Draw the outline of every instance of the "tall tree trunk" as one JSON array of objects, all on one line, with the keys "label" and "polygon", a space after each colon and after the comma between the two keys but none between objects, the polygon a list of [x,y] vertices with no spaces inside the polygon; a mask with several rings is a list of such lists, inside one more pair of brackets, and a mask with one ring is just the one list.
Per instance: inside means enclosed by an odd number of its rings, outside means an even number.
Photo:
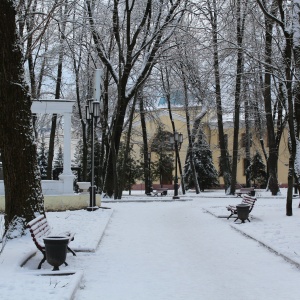
[{"label": "tall tree trunk", "polygon": [[33,36],[31,33],[33,31],[34,25],[34,19],[37,5],[37,1],[35,0],[33,3],[32,9],[31,7],[30,10],[29,15],[26,19],[27,31],[28,32],[30,33],[28,37],[27,42],[27,50],[26,57],[28,60],[28,64],[30,83],[31,93],[31,97],[36,100],[37,98],[36,81],[35,77],[34,62],[32,52],[32,46]]},{"label": "tall tree trunk", "polygon": [[[265,135],[264,127],[266,127],[262,124],[262,120],[261,111],[259,105],[260,100],[263,100],[263,93],[262,93],[264,85],[263,82],[264,82],[262,74],[263,74],[261,63],[259,63],[258,80],[257,87],[256,87],[253,101],[253,105],[255,122],[255,130],[258,130],[260,143],[264,157],[266,162],[268,161],[268,156],[263,138]],[[267,169],[267,173],[268,175],[268,171]],[[266,177],[269,178],[269,176]]]},{"label": "tall tree trunk", "polygon": [[108,113],[108,104],[109,96],[108,98],[109,80],[109,73],[107,69],[108,68],[105,68],[103,81],[103,106],[102,117],[100,118],[102,129],[102,136],[101,151],[101,155],[100,159],[102,174],[102,181],[101,190],[104,190],[104,188],[106,180],[106,173],[110,148],[109,144],[109,140]]},{"label": "tall tree trunk", "polygon": [[75,77],[76,93],[76,98],[79,116],[80,122],[81,120],[82,135],[82,139],[83,143],[82,148],[82,177],[81,181],[87,181],[87,159],[88,153],[87,148],[88,150],[87,142],[86,127],[87,129],[86,123],[84,120],[83,113],[81,109],[81,96],[80,98],[79,73],[80,63],[77,64],[77,63],[74,56],[73,61]]},{"label": "tall tree trunk", "polygon": [[118,154],[121,136],[123,131],[123,127],[125,116],[127,105],[127,99],[122,101],[122,96],[120,95],[117,97],[119,98],[115,114],[114,115],[114,119],[111,131],[110,145],[110,149],[109,153],[108,162],[106,170],[105,191],[110,198],[113,194],[116,200],[117,199],[119,187],[118,184],[118,177],[116,165]]},{"label": "tall tree trunk", "polygon": [[[273,196],[278,194],[279,189],[277,175],[278,151],[277,153],[276,145],[274,127],[273,117],[272,110],[272,102],[271,87],[272,83],[271,79],[272,71],[272,42],[273,38],[272,34],[274,21],[265,16],[265,33],[266,37],[265,44],[265,67],[264,90],[264,101],[266,117],[268,137],[269,153],[268,161],[269,183],[269,188]],[[275,15],[277,11],[277,0],[274,0],[272,4],[271,13],[273,15]]]},{"label": "tall tree trunk", "polygon": [[[119,175],[118,176],[119,182],[118,199],[121,199],[122,197],[122,193],[124,189],[125,178],[125,174],[126,164],[130,155],[130,138],[131,136],[133,119],[135,111],[135,107],[138,96],[139,95],[136,95],[133,100],[129,118],[128,130],[126,136],[126,143],[125,148],[123,161],[121,162],[122,164],[121,171]],[[139,96],[141,97],[141,93]]]},{"label": "tall tree trunk", "polygon": [[250,174],[248,168],[249,168],[251,159],[250,154],[251,141],[250,130],[249,108],[249,103],[247,99],[244,103],[245,115],[245,137],[246,159],[246,166],[245,164],[246,172],[246,187],[250,187],[251,185]]},{"label": "tall tree trunk", "polygon": [[[62,18],[62,28],[60,34],[61,34],[60,39],[59,53],[58,64],[56,81],[55,98],[56,99],[60,99],[61,88],[62,78],[63,60],[64,52],[64,44],[66,37],[65,38],[66,22],[68,10],[66,3],[64,11]],[[54,150],[55,144],[54,146],[56,130],[57,122],[57,114],[53,114],[52,117],[50,136],[49,143],[47,170],[47,179],[50,180],[52,179],[52,169],[54,154]],[[67,3],[67,0],[64,2]]]},{"label": "tall tree trunk", "polygon": [[[300,135],[300,82],[298,79],[294,84],[293,92],[294,96],[294,108],[296,124],[296,130],[295,134],[297,139],[299,139]],[[293,47],[294,62],[295,72],[295,77],[299,79],[300,77],[300,52],[299,37],[294,44]],[[298,28],[299,23],[300,23],[298,18],[300,11],[300,4],[298,0],[298,3],[294,3],[294,6],[293,23],[298,25],[293,27]],[[295,174],[295,184],[297,184],[299,190],[300,188],[300,174]]]},{"label": "tall tree trunk", "polygon": [[[82,100],[80,94],[80,71],[82,67],[83,51],[83,44],[82,46],[83,39],[86,29],[85,25],[80,32],[79,39],[79,44],[80,42],[79,49],[78,58],[76,57],[76,53],[74,50],[77,38],[76,33],[75,27],[76,21],[75,23],[76,17],[76,10],[74,10],[73,15],[73,42],[70,46],[71,53],[73,60],[73,66],[75,77],[75,82],[76,98],[79,117],[81,125],[82,135],[82,150],[81,181],[88,181],[87,172],[87,158],[88,154],[87,135],[87,122],[85,114],[85,106],[83,106],[84,111],[82,111]],[[87,65],[89,65],[90,54],[89,52],[87,59]],[[96,185],[99,187],[98,182]],[[98,174],[98,178],[100,177]]]},{"label": "tall tree trunk", "polygon": [[232,166],[231,189],[230,193],[234,195],[235,194],[237,171],[238,158],[239,144],[239,126],[240,120],[241,86],[241,81],[243,74],[243,41],[245,18],[245,13],[246,7],[244,10],[243,17],[241,17],[242,12],[241,11],[241,1],[239,0],[236,3],[236,14],[237,44],[238,48],[237,53],[236,79],[235,94],[234,123],[234,128],[233,147]]},{"label": "tall tree trunk", "polygon": [[210,8],[210,20],[212,28],[213,57],[214,65],[215,86],[215,90],[217,111],[217,120],[219,137],[220,157],[220,163],[222,171],[225,189],[226,193],[231,183],[231,175],[229,159],[228,154],[227,144],[225,141],[225,137],[223,125],[223,111],[222,106],[221,87],[219,59],[218,46],[218,34],[217,17],[216,0],[213,0],[213,10],[210,6],[210,2],[207,2]]},{"label": "tall tree trunk", "polygon": [[286,216],[292,216],[293,214],[292,206],[293,194],[294,175],[296,152],[296,136],[294,118],[294,108],[293,97],[292,84],[293,76],[292,59],[293,39],[291,34],[287,31],[285,31],[286,48],[284,53],[285,69],[285,83],[287,92],[288,106],[288,119],[290,139],[290,144],[291,142],[290,149],[289,167],[288,178],[288,186],[286,206]]},{"label": "tall tree trunk", "polygon": [[292,205],[293,196],[294,170],[295,166],[296,148],[296,137],[294,125],[294,113],[293,106],[292,83],[292,69],[291,65],[292,49],[292,40],[289,34],[286,38],[286,49],[285,53],[286,69],[286,85],[288,96],[288,118],[290,138],[291,145],[290,150],[289,166],[288,179],[288,189],[287,193],[286,212],[286,216],[293,216]]},{"label": "tall tree trunk", "polygon": [[[170,84],[169,79],[169,71],[166,67],[165,71],[166,75],[165,77],[163,71],[161,71],[161,79],[165,96],[167,101],[169,116],[171,122],[173,135],[174,134],[175,134],[176,129],[175,126],[175,122],[174,122],[172,113],[171,104]],[[178,163],[179,170],[181,181],[181,183],[182,193],[185,194],[185,186],[183,178],[183,173],[181,161],[179,154],[178,148],[175,148],[175,151],[177,151]],[[198,182],[196,181],[195,181],[196,183]]]},{"label": "tall tree trunk", "polygon": [[[187,154],[189,157],[189,161],[191,166],[193,177],[193,182],[194,180],[196,194],[200,194],[200,189],[196,170],[194,160],[193,141],[192,142],[193,139],[190,126],[190,117],[188,109],[189,105],[188,104],[188,92],[186,80],[186,76],[183,67],[182,63],[181,66],[182,75],[184,94],[185,104],[186,122],[188,137],[188,149]],[[201,174],[199,174],[199,177],[201,177]]]},{"label": "tall tree trunk", "polygon": [[16,12],[12,1],[6,0],[0,1],[0,111],[0,149],[3,163],[5,190],[5,210],[6,226],[14,219],[14,235],[22,235],[26,227],[26,223],[33,219],[36,215],[44,213],[43,198],[40,181],[40,173],[37,164],[36,146],[33,140],[33,129],[31,119],[31,101],[26,84],[23,80],[24,76],[23,67],[23,58],[16,32],[16,22],[15,18]]},{"label": "tall tree trunk", "polygon": [[[294,103],[294,107],[296,122],[296,135],[299,139],[300,133],[300,82],[298,79],[295,83],[294,92],[295,98]],[[299,78],[300,78],[300,45],[296,46],[294,46],[294,52],[293,50],[294,55],[295,65],[295,69],[296,77]]]},{"label": "tall tree trunk", "polygon": [[151,193],[151,186],[150,188],[151,182],[151,177],[150,179],[151,173],[150,164],[148,154],[149,149],[146,122],[146,113],[144,109],[143,96],[142,98],[142,95],[138,97],[140,114],[141,124],[142,129],[143,147],[143,152],[144,168],[145,188],[145,194],[147,194],[147,195]]}]

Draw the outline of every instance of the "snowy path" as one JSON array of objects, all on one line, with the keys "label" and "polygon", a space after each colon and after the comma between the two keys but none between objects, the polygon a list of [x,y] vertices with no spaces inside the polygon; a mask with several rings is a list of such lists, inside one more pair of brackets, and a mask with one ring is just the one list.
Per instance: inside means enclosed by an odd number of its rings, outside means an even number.
[{"label": "snowy path", "polygon": [[261,300],[287,299],[291,300],[300,298],[300,287],[298,294],[290,294],[299,284],[300,270],[287,263],[281,258],[273,254],[254,241],[246,238],[232,229],[224,219],[218,219],[203,211],[200,204],[195,201],[191,202],[155,203],[118,203],[108,205],[114,209],[114,213],[97,252],[93,254],[79,253],[78,268],[84,268],[85,278],[82,288],[76,293],[76,300],[96,299],[111,300],[209,300],[230,299]]}]

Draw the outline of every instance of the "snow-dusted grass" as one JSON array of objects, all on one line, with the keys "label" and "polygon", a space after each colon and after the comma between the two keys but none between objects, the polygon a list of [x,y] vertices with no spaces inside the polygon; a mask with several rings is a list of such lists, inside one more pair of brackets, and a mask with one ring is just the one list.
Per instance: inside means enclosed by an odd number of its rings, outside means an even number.
[{"label": "snow-dusted grass", "polygon": [[[282,190],[282,196],[273,197],[263,191],[258,192],[258,200],[251,214],[251,222],[241,223],[223,217],[230,214],[226,211],[225,205],[239,203],[242,199],[224,195],[224,191],[210,191],[199,194],[191,193],[180,197],[182,201],[172,201],[172,192],[166,197],[147,197],[141,192],[134,192],[131,196],[125,195],[123,200],[118,202],[106,200],[101,204],[112,209],[101,209],[95,212],[79,211],[56,212],[46,213],[54,232],[76,231],[75,240],[69,245],[76,250],[80,250],[75,257],[68,253],[67,260],[69,266],[60,266],[61,272],[69,272],[73,275],[50,276],[52,267],[45,262],[41,271],[36,270],[42,254],[36,253],[24,266],[20,267],[25,258],[33,254],[36,250],[29,236],[8,242],[0,258],[0,295],[3,300],[14,299],[70,299],[83,300],[87,299],[128,300],[178,300],[259,299],[299,299],[300,295],[299,283],[300,247],[300,219],[299,198],[294,199],[293,207],[294,215],[290,217],[285,216],[285,190]],[[43,277],[37,274],[48,274]]]}]

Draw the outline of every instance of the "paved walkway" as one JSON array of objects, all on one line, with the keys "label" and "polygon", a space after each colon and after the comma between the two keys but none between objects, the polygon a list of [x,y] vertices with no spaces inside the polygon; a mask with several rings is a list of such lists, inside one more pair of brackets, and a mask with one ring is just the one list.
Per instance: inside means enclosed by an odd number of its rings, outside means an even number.
[{"label": "paved walkway", "polygon": [[95,299],[114,300],[186,300],[250,299],[252,300],[299,299],[300,294],[291,293],[299,283],[299,270],[254,241],[246,238],[224,223],[224,219],[218,219],[202,210],[201,204],[194,202],[158,203],[124,203],[108,204],[115,210],[96,254],[77,253],[81,258],[73,261],[80,263],[80,268],[84,267],[84,280],[76,295],[75,300]]}]

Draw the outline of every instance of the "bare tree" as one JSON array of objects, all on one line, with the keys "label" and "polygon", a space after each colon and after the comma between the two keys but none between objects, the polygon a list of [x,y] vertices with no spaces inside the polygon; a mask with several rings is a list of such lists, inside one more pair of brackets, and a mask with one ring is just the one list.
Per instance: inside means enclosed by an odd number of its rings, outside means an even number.
[{"label": "bare tree", "polygon": [[236,74],[235,93],[234,116],[234,132],[233,149],[232,162],[231,185],[231,189],[230,194],[235,194],[236,180],[237,172],[238,152],[239,132],[240,118],[241,96],[241,90],[242,80],[244,65],[244,61],[243,44],[244,34],[245,22],[247,11],[247,0],[244,6],[241,0],[237,0],[235,9],[236,21],[236,35],[237,51]]},{"label": "bare tree", "polygon": [[[61,25],[59,22],[59,49],[58,58],[57,71],[55,91],[55,99],[60,99],[61,93],[61,89],[63,69],[63,62],[65,47],[65,43],[66,37],[65,35],[66,31],[67,19],[69,15],[69,7],[68,0],[64,0],[63,4],[60,8],[60,15]],[[47,172],[47,179],[52,179],[52,167],[54,155],[54,147],[55,137],[57,122],[57,114],[53,114],[52,116],[51,129],[49,143],[48,157]]]},{"label": "bare tree", "polygon": [[220,158],[220,162],[226,193],[231,183],[231,172],[227,146],[228,146],[225,140],[225,136],[223,124],[223,108],[221,90],[220,62],[219,61],[219,38],[218,34],[219,30],[218,25],[219,27],[218,20],[219,10],[217,7],[217,1],[213,0],[211,4],[210,1],[207,1],[208,9],[207,16],[210,23],[211,28],[213,52],[213,62],[215,81],[215,95],[217,114],[217,119],[219,138]]},{"label": "bare tree", "polygon": [[116,51],[115,57],[108,57],[105,40],[106,34],[98,29],[97,24],[96,13],[90,0],[86,0],[86,4],[88,12],[91,30],[96,50],[98,55],[102,62],[107,68],[114,80],[117,89],[118,95],[111,127],[110,154],[107,171],[111,173],[107,177],[115,180],[107,180],[105,190],[110,197],[113,193],[117,198],[118,192],[118,184],[116,180],[117,174],[112,172],[117,171],[114,165],[117,160],[118,151],[126,112],[128,104],[139,88],[149,76],[158,57],[162,52],[162,48],[170,38],[180,22],[185,10],[187,4],[187,0],[165,1],[161,1],[147,0],[146,2],[128,1],[121,2],[116,0],[113,1],[112,14],[110,4],[106,7],[105,2],[101,3],[101,11],[105,10],[107,23],[112,25],[108,30],[113,32]]}]

